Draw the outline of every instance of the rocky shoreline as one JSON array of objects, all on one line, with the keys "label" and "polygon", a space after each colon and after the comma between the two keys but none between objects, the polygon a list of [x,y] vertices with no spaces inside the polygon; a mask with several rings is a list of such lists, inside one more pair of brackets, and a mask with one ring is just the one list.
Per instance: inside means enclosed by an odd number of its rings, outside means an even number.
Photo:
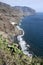
[{"label": "rocky shoreline", "polygon": [[[34,57],[30,56],[30,54],[28,55],[28,52],[26,51],[27,50],[26,43],[23,39],[22,37],[23,37],[24,34],[24,30],[19,27],[19,22],[21,26],[21,23],[20,22],[24,16],[29,16],[29,15],[33,15],[35,13],[35,10],[32,9],[28,7],[20,7],[20,6],[15,6],[15,7],[13,7],[7,4],[0,2],[0,65],[42,65],[43,64],[43,59],[41,59],[35,56]],[[19,40],[17,41],[17,39]],[[19,44],[18,44],[19,41]],[[23,49],[21,50],[21,49]],[[19,45],[20,45],[20,46]],[[27,46],[28,46],[28,45]],[[28,56],[27,55],[28,55]]]},{"label": "rocky shoreline", "polygon": [[5,3],[0,2],[0,31],[4,32],[6,34],[6,38],[9,38],[9,43],[11,44],[13,40],[9,37],[16,36],[22,33],[22,31],[19,31],[17,27],[15,26],[19,25],[20,22],[24,17],[25,16],[31,15],[35,13],[35,10],[28,7],[23,6],[25,7],[20,6],[22,7],[18,6],[15,6],[13,7]]},{"label": "rocky shoreline", "polygon": [[21,30],[23,33],[17,36],[18,41],[21,48],[24,54],[28,55],[28,56],[32,57],[32,54],[29,54],[28,50],[27,52],[27,47],[31,47],[28,45],[27,44],[25,40],[23,40],[24,32],[25,31],[21,28],[19,28],[21,27],[17,25],[18,30]]}]

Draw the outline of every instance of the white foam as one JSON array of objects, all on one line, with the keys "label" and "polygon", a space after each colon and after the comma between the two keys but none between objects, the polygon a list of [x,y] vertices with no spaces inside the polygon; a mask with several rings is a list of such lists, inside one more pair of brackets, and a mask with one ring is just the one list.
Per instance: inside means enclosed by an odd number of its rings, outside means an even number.
[{"label": "white foam", "polygon": [[[18,26],[16,26],[18,29],[23,31],[23,34],[17,36],[17,38],[21,47],[22,50],[24,54],[25,54],[32,57],[32,54],[29,54],[28,50],[27,52],[27,47],[31,47],[28,45],[26,47],[26,43],[27,44],[25,40],[23,40],[24,32],[25,31]],[[13,25],[17,23],[11,21],[10,23]],[[21,25],[21,24],[22,23],[18,24]]]},{"label": "white foam", "polygon": [[17,38],[21,47],[22,50],[24,54],[29,55],[27,56],[32,56],[32,54],[29,54],[28,50],[27,52],[27,47],[31,47],[28,45],[26,47],[26,43],[27,44],[25,40],[23,40],[24,32],[23,28],[22,30],[18,25],[17,27],[18,29],[23,31],[23,34],[17,36]]}]

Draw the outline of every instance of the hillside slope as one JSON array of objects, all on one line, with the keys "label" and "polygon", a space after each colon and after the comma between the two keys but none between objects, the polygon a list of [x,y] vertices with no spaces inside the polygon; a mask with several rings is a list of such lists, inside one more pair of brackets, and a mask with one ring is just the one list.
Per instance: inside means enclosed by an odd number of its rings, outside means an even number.
[{"label": "hillside slope", "polygon": [[[16,36],[22,33],[22,31],[19,31],[16,27],[19,23],[20,21],[20,19],[21,21],[24,16],[28,16],[34,14],[35,12],[36,11],[28,7],[24,7],[18,6],[13,7],[7,4],[0,2],[0,31],[4,32],[5,33],[6,33],[7,38],[9,35],[13,35]],[[12,22],[16,24],[14,26],[11,24]]]},{"label": "hillside slope", "polygon": [[18,44],[14,43],[11,44],[13,45],[9,45],[8,42],[8,40],[2,37],[4,36],[0,35],[0,65],[43,65],[43,59],[36,57],[37,56],[31,57],[32,56],[28,57],[27,55],[23,54],[23,52],[18,48]]},{"label": "hillside slope", "polygon": [[[32,9],[28,7],[23,7],[17,6],[13,7],[7,4],[0,2],[0,65],[43,65],[43,59],[39,58],[35,56],[33,57],[29,57],[24,54],[23,54],[22,50],[20,50],[19,44],[16,43],[18,43],[16,39],[16,41],[13,40],[15,40],[17,35],[22,34],[22,31],[20,31],[15,27],[19,24],[20,20],[23,20],[21,19],[25,16],[27,16],[35,14],[35,10]],[[16,24],[13,25],[11,24],[12,22]]]}]

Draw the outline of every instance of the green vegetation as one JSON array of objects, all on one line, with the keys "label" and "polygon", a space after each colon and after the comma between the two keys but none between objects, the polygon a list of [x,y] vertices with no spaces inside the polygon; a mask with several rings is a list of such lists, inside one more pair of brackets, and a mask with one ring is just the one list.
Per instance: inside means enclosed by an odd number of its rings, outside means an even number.
[{"label": "green vegetation", "polygon": [[[12,43],[12,39],[10,38],[11,36],[9,36],[13,34],[14,35],[15,34],[15,36],[21,34],[20,31],[16,28],[16,25],[13,26],[13,25],[12,26],[10,22],[13,22],[13,21],[16,22],[18,24],[20,21],[25,16],[31,15],[35,13],[35,11],[33,9],[26,7],[25,10],[27,10],[27,11],[25,11],[25,12],[23,11],[24,7],[15,7],[13,8],[10,5],[7,5],[8,4],[2,3],[0,2],[0,34],[2,34],[2,35],[0,35],[0,65],[43,65],[43,59],[36,57],[35,55],[34,57],[29,57],[24,54],[23,54],[23,52],[18,48],[18,44],[17,43]],[[9,45],[9,42],[12,43],[12,44]],[[30,12],[30,14],[28,14]],[[32,10],[30,11],[30,10]],[[27,13],[27,12],[29,12]],[[8,40],[8,39],[10,39]]]},{"label": "green vegetation", "polygon": [[41,59],[37,57],[29,57],[24,54],[23,53],[20,49],[19,50],[16,43],[14,43],[11,45],[8,44],[8,40],[2,37],[2,35],[0,35],[0,65],[43,65],[43,59]]}]

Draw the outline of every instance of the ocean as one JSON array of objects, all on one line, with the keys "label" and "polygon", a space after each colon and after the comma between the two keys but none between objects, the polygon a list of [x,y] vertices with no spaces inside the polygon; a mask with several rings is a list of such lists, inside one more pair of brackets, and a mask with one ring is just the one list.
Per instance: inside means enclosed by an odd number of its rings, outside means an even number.
[{"label": "ocean", "polygon": [[[43,57],[43,13],[36,13],[35,15],[24,17],[24,18],[21,23],[20,27],[24,30],[24,34],[23,39],[27,42],[25,43],[31,46],[27,49],[28,52],[36,55],[39,56]],[[21,42],[21,44],[22,44],[22,43]]]}]

